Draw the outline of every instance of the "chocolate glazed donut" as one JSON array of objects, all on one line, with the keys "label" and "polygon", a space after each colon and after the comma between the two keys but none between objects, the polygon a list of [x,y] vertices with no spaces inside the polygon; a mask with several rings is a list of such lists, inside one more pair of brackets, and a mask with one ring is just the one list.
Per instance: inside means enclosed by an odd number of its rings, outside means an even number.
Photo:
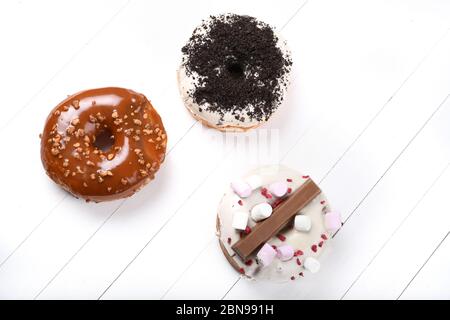
[{"label": "chocolate glazed donut", "polygon": [[165,156],[167,137],[160,117],[151,104],[144,95],[122,88],[100,88],[81,92],[69,97],[54,108],[47,119],[41,139],[41,157],[43,165],[48,175],[52,180],[77,197],[96,202],[106,201],[131,196],[153,178]]}]

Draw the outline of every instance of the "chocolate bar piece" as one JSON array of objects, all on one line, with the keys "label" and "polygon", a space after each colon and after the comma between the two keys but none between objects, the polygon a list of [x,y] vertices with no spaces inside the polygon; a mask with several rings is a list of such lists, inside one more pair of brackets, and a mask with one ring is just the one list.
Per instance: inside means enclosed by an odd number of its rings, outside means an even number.
[{"label": "chocolate bar piece", "polygon": [[318,195],[321,191],[319,187],[310,179],[308,179],[291,195],[287,199],[274,209],[271,216],[265,220],[259,223],[254,227],[252,232],[234,244],[232,248],[241,259],[245,261],[257,249],[280,231],[292,220],[294,216]]}]

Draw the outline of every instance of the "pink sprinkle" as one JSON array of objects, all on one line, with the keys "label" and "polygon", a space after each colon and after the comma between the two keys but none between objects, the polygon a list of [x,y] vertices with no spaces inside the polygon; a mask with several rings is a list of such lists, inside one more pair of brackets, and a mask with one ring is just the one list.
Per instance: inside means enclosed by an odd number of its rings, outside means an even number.
[{"label": "pink sprinkle", "polygon": [[322,234],[321,237],[323,240],[328,240],[328,237],[324,234]]},{"label": "pink sprinkle", "polygon": [[295,280],[295,277],[293,276],[292,275],[290,279],[292,280]]},{"label": "pink sprinkle", "polygon": [[248,266],[251,266],[253,262],[253,260],[249,259],[251,260],[248,260],[244,263]]},{"label": "pink sprinkle", "polygon": [[238,202],[239,205],[243,206],[243,202],[244,201],[240,200]]},{"label": "pink sprinkle", "polygon": [[248,234],[252,231],[250,227],[248,226],[247,226],[244,232],[246,234]]},{"label": "pink sprinkle", "polygon": [[294,181],[290,178],[285,179],[288,181],[286,182],[290,182]]},{"label": "pink sprinkle", "polygon": [[278,234],[277,237],[279,240],[284,241],[286,240],[286,237],[284,235],[280,234]]},{"label": "pink sprinkle", "polygon": [[289,187],[287,190],[287,193],[291,193],[292,192],[292,188]]},{"label": "pink sprinkle", "polygon": [[271,204],[271,205],[273,209],[277,207],[282,201],[283,203],[283,199],[281,198],[277,199]]},{"label": "pink sprinkle", "polygon": [[245,274],[245,272],[244,268],[240,268],[239,271],[241,274]]},{"label": "pink sprinkle", "polygon": [[231,238],[229,236],[227,240],[228,244],[231,244]]},{"label": "pink sprinkle", "polygon": [[277,246],[273,245],[271,245],[274,250],[278,249],[277,248]]},{"label": "pink sprinkle", "polygon": [[317,252],[317,245],[315,244],[311,246],[311,250],[314,252]]},{"label": "pink sprinkle", "polygon": [[299,258],[297,258],[296,261],[299,266],[301,266],[301,262]]},{"label": "pink sprinkle", "polygon": [[303,255],[303,251],[302,250],[298,250],[294,252],[294,256],[298,256]]},{"label": "pink sprinkle", "polygon": [[262,188],[261,191],[261,193],[265,198],[270,199],[272,198],[272,195],[269,193],[267,188]]},{"label": "pink sprinkle", "polygon": [[309,175],[305,175],[301,177],[304,179],[308,179],[309,177]]},{"label": "pink sprinkle", "polygon": [[323,205],[325,204],[325,201],[323,200],[319,203]]},{"label": "pink sprinkle", "polygon": [[300,272],[299,275],[303,277],[304,277],[304,276],[303,272]]},{"label": "pink sprinkle", "polygon": [[320,247],[322,247],[324,243],[324,241],[320,241],[318,245]]}]

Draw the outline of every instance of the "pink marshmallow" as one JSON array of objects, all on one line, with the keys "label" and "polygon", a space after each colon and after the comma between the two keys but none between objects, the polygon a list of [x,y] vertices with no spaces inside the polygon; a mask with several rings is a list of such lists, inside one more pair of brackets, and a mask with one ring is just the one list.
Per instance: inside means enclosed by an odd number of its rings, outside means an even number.
[{"label": "pink marshmallow", "polygon": [[337,231],[342,225],[341,219],[339,213],[335,211],[330,211],[325,214],[325,218],[324,219],[325,227],[328,231],[333,232]]},{"label": "pink marshmallow", "polygon": [[277,254],[276,250],[270,245],[266,243],[262,246],[262,247],[257,254],[257,258],[259,263],[264,267],[270,265],[276,256]]},{"label": "pink marshmallow", "polygon": [[294,255],[294,250],[292,246],[288,245],[284,245],[277,247],[276,252],[277,250],[277,257],[282,261],[287,261],[291,259]]},{"label": "pink marshmallow", "polygon": [[287,192],[288,188],[287,184],[284,182],[274,182],[276,183],[272,183],[269,187],[269,190],[271,193],[272,194],[279,198],[284,196]]},{"label": "pink marshmallow", "polygon": [[252,190],[251,186],[247,183],[241,180],[238,180],[231,183],[231,187],[235,193],[241,197],[241,198],[245,198],[251,195],[252,191]]}]

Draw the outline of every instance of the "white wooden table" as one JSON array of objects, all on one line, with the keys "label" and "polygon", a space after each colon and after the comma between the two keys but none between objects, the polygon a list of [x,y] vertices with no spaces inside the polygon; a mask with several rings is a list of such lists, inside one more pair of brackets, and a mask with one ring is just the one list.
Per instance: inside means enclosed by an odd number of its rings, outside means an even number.
[{"label": "white wooden table", "polygon": [[[0,139],[1,151],[0,216],[0,298],[11,299],[106,299],[129,298],[283,299],[450,298],[450,211],[447,204],[450,188],[450,1],[316,1],[312,0],[264,1],[161,1],[157,3],[142,0],[52,1],[0,1],[0,82],[1,88]],[[345,223],[323,260],[321,272],[283,285],[242,281],[222,255],[215,237],[215,215],[218,202],[231,178],[240,175],[256,164],[238,156],[239,150],[226,150],[216,140],[222,136],[201,127],[185,111],[178,94],[175,74],[180,58],[180,49],[198,23],[211,13],[233,12],[253,15],[276,26],[288,41],[294,58],[293,82],[285,105],[259,133],[271,133],[277,140],[277,161],[307,173],[320,184],[335,208],[341,210]],[[69,196],[47,178],[41,165],[38,138],[48,112],[67,95],[80,90],[104,86],[122,86],[142,92],[149,97],[163,118],[170,139],[167,159],[156,180],[131,199],[100,204],[88,204]]]}]

